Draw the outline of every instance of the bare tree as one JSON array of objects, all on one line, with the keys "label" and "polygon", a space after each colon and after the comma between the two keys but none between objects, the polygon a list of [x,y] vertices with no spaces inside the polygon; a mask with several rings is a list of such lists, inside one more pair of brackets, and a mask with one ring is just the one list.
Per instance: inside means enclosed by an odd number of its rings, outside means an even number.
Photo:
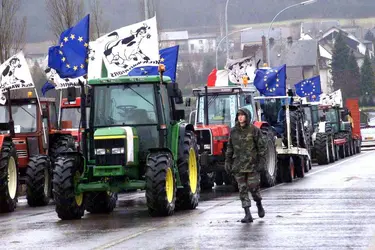
[{"label": "bare tree", "polygon": [[0,24],[0,63],[2,63],[8,59],[11,56],[24,48],[25,42],[26,21],[26,17],[24,17],[20,20],[17,18],[17,14],[21,6],[21,0],[0,0],[1,5]]},{"label": "bare tree", "polygon": [[[101,36],[103,33],[107,33],[109,30],[109,22],[103,19],[103,8],[100,3],[100,0],[91,0],[90,3],[90,14],[91,12],[90,21],[90,40],[94,40]],[[108,4],[108,0],[107,1],[106,3]]]},{"label": "bare tree", "polygon": [[51,30],[57,39],[59,39],[61,33],[65,30],[75,25],[79,20],[83,18],[84,14],[84,0],[46,0],[46,8],[50,18],[50,26]]}]

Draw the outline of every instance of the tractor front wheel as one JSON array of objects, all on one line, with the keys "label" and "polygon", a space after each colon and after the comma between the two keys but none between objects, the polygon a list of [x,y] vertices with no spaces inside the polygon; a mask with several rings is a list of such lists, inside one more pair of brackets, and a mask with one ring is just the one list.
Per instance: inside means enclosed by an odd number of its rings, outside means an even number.
[{"label": "tractor front wheel", "polygon": [[107,192],[92,192],[87,195],[87,197],[86,210],[91,213],[95,214],[104,213],[110,213],[115,209],[118,198],[118,194],[117,193]]},{"label": "tractor front wheel", "polygon": [[315,147],[317,161],[319,165],[324,165],[329,163],[330,161],[330,155],[329,151],[331,150],[329,143],[327,134],[323,133],[317,133],[316,138],[314,145],[314,149]]},{"label": "tractor front wheel", "polygon": [[76,190],[80,178],[82,173],[79,169],[79,163],[77,162],[75,157],[58,157],[55,163],[55,167],[53,171],[53,187],[54,197],[56,205],[56,211],[59,218],[63,220],[67,220],[80,219],[84,215],[85,205],[85,197],[83,193],[77,193]]},{"label": "tractor front wheel", "polygon": [[154,152],[149,155],[147,159],[146,182],[146,197],[148,210],[151,216],[168,216],[173,214],[175,209],[176,195],[176,188],[175,175],[174,177],[172,154],[165,152]]},{"label": "tractor front wheel", "polygon": [[195,134],[190,131],[186,131],[184,139],[183,147],[184,147],[183,155],[178,161],[178,167],[182,188],[177,190],[177,205],[176,203],[178,209],[195,209],[198,205],[200,193],[200,166],[198,160],[198,150],[196,142]]},{"label": "tractor front wheel", "polygon": [[17,202],[17,192],[19,180],[18,179],[17,156],[15,146],[12,142],[4,141],[0,152],[1,156],[0,161],[0,212],[3,213],[8,212],[12,212],[15,210]]},{"label": "tractor front wheel", "polygon": [[40,206],[45,206],[49,203],[51,195],[51,177],[50,173],[51,169],[51,166],[49,157],[45,155],[38,155],[30,158],[30,160],[27,166],[26,175],[26,198],[29,206],[33,207]]}]

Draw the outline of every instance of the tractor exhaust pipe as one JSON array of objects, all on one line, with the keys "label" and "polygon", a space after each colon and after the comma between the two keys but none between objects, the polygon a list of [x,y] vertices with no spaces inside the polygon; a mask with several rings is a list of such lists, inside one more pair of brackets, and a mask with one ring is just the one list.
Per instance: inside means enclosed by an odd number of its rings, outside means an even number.
[{"label": "tractor exhaust pipe", "polygon": [[209,126],[208,111],[208,91],[207,86],[203,87],[205,88],[204,106],[204,117],[206,127],[208,124]]},{"label": "tractor exhaust pipe", "polygon": [[11,137],[14,138],[15,136],[15,132],[14,121],[12,115],[12,108],[11,99],[10,88],[8,88],[7,91],[7,99],[9,115],[9,129]]}]

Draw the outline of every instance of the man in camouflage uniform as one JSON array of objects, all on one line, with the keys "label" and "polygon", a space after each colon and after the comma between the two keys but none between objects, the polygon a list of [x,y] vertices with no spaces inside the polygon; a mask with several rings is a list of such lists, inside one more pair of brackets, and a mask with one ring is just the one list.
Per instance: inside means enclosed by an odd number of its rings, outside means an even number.
[{"label": "man in camouflage uniform", "polygon": [[240,222],[245,223],[254,222],[250,212],[251,201],[250,201],[248,192],[250,192],[258,208],[258,214],[261,219],[265,214],[261,201],[262,199],[260,193],[260,171],[263,167],[263,162],[267,148],[262,137],[262,133],[260,129],[250,123],[251,119],[251,115],[248,109],[244,108],[240,108],[237,113],[236,118],[236,125],[231,130],[225,157],[225,169],[229,174],[233,174],[238,184],[241,202],[245,212],[245,216]]}]

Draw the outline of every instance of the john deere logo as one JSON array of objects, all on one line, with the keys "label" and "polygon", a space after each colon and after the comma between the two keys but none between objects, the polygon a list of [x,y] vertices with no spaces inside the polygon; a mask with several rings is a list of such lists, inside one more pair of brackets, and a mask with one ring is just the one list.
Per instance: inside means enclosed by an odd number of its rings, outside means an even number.
[{"label": "john deere logo", "polygon": [[111,153],[111,150],[110,149],[106,149],[106,153],[109,154]]}]

